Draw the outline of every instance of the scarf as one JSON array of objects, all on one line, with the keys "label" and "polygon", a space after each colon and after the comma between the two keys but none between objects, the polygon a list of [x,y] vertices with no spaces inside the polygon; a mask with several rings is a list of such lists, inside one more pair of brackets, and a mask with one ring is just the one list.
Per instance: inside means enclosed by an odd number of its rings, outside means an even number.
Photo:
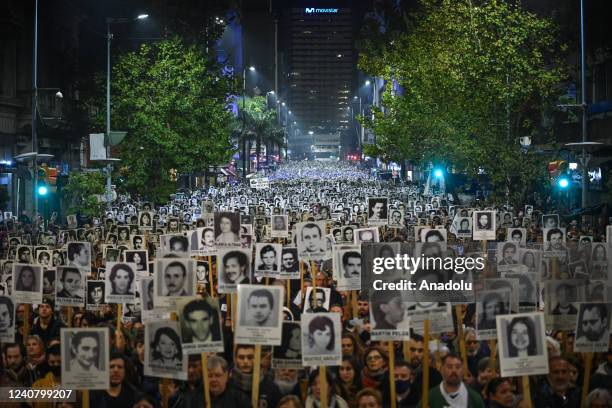
[{"label": "scarf", "polygon": [[238,388],[243,391],[247,393],[251,392],[252,388],[253,374],[247,374],[243,373],[235,367],[232,370],[232,379],[235,383]]},{"label": "scarf", "polygon": [[[335,395],[332,395],[330,400],[327,406],[329,407],[327,408],[335,408],[337,407],[337,403]],[[312,406],[316,408],[318,408],[321,406],[321,402],[315,398],[313,397],[315,396],[310,395],[310,397],[312,402]]]},{"label": "scarf", "polygon": [[468,393],[467,389],[463,383],[463,381],[460,385],[459,391],[455,393],[450,394],[445,391],[442,381],[439,386],[441,393],[443,397],[452,408],[466,408],[468,405]]},{"label": "scarf", "polygon": [[378,388],[379,387],[384,376],[386,372],[385,368],[382,368],[376,372],[373,372],[366,367],[362,369],[363,374],[362,379],[362,383],[364,387]]},{"label": "scarf", "polygon": [[34,370],[38,367],[37,366],[45,362],[45,354],[43,353],[40,357],[36,358],[28,357],[27,360],[26,365],[28,369]]}]

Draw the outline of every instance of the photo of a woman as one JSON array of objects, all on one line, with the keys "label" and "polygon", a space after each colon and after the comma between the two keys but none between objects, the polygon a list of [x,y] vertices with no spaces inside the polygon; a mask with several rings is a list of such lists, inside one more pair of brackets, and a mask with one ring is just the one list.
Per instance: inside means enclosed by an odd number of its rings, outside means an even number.
[{"label": "photo of a woman", "polygon": [[234,228],[232,218],[228,214],[224,213],[219,216],[215,221],[215,233],[217,234],[215,239],[217,243],[231,244],[240,242],[239,236],[237,232],[239,228]]},{"label": "photo of a woman", "polygon": [[509,357],[524,357],[537,355],[537,347],[535,333],[535,326],[533,321],[529,316],[514,317],[508,325],[507,328],[508,353]]},{"label": "photo of a woman", "polygon": [[32,292],[36,291],[36,277],[33,269],[28,266],[23,266],[19,272],[17,279],[15,283],[15,290],[18,291]]},{"label": "photo of a woman", "polygon": [[331,319],[326,316],[315,316],[310,322],[308,326],[307,341],[308,349],[307,354],[312,355],[318,355],[335,354],[335,340],[334,325]]},{"label": "photo of a woman", "polygon": [[496,327],[496,315],[505,314],[509,313],[505,302],[500,293],[494,292],[490,292],[483,297],[482,306],[478,322],[478,330],[494,330]]},{"label": "photo of a woman", "polygon": [[182,350],[179,336],[171,327],[161,327],[155,332],[153,341],[151,343],[151,357],[152,357],[150,365],[155,368],[160,368],[182,370]]}]

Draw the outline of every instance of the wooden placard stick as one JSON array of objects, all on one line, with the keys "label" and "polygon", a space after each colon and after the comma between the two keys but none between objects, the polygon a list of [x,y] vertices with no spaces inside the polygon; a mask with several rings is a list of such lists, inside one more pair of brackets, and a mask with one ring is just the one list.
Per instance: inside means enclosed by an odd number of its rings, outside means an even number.
[{"label": "wooden placard stick", "polygon": [[119,331],[121,330],[121,324],[122,306],[124,306],[120,303],[118,303],[117,306],[117,315],[116,330]]},{"label": "wooden placard stick", "polygon": [[201,359],[203,379],[204,392],[205,402],[205,408],[211,408],[211,404],[210,391],[208,375],[207,358],[206,353],[201,353]]},{"label": "wooden placard stick", "polygon": [[395,382],[395,354],[393,341],[389,341],[388,346],[389,370],[389,376],[391,407],[393,408],[397,408],[397,402]]},{"label": "wooden placard stick", "polygon": [[261,371],[261,344],[256,344],[255,347],[255,351],[253,371],[251,403],[253,407],[259,407],[259,390]]},{"label": "wooden placard stick", "polygon": [[351,295],[352,312],[352,316],[355,320],[358,316],[358,295],[357,291],[351,291],[352,297]]},{"label": "wooden placard stick", "polygon": [[215,296],[214,291],[214,276],[213,271],[212,256],[208,256],[207,259],[208,259],[209,271],[209,278],[208,276],[210,283],[210,296],[213,297]]},{"label": "wooden placard stick", "polygon": [[68,306],[67,309],[67,327],[72,327],[73,313],[73,308],[72,306]]},{"label": "wooden placard stick", "polygon": [[319,385],[320,383],[320,408],[328,408],[328,388],[327,379],[326,366],[320,366]]},{"label": "wooden placard stick", "polygon": [[82,407],[84,408],[88,408],[90,407],[89,400],[89,390],[83,390],[81,391],[82,401]]},{"label": "wooden placard stick", "polygon": [[403,341],[402,344],[403,353],[404,359],[405,361],[410,362],[411,360],[411,354],[410,350],[409,343],[408,341]]},{"label": "wooden placard stick", "polygon": [[429,383],[430,369],[429,346],[430,335],[429,332],[429,325],[430,323],[428,319],[424,319],[424,340],[423,342],[424,346],[422,366],[422,393],[421,408],[429,408]]},{"label": "wooden placard stick", "polygon": [[582,388],[581,407],[586,407],[586,403],[588,395],[589,390],[590,378],[592,369],[593,357],[593,352],[588,352],[585,356],[586,362],[585,360],[585,365],[583,381]]},{"label": "wooden placard stick", "polygon": [[24,345],[26,344],[30,329],[29,323],[30,317],[30,305],[28,304],[24,304],[24,312],[23,337]]},{"label": "wooden placard stick", "polygon": [[490,356],[489,367],[496,371],[497,347],[497,341],[493,339],[494,340],[489,340]]},{"label": "wooden placard stick", "polygon": [[[162,388],[161,392],[162,400],[162,407],[167,408],[169,408],[170,388],[170,384],[171,380],[167,378],[162,378]],[[179,318],[177,318],[177,313],[175,312],[171,312],[170,315],[170,320],[175,321]],[[118,305],[121,306],[121,304]]]},{"label": "wooden placard stick", "polygon": [[460,351],[462,362],[464,367],[468,367],[467,354],[466,344],[465,339],[463,327],[463,315],[461,305],[456,305],[455,308],[456,317],[458,330],[459,342]]},{"label": "wooden placard stick", "polygon": [[304,273],[303,262],[301,261],[299,261],[300,279],[300,291],[302,299],[305,298],[304,283]]},{"label": "wooden placard stick", "polygon": [[228,320],[229,319],[232,326],[232,331],[234,327],[234,325],[231,312],[231,296],[230,294],[226,294],[226,320]]},{"label": "wooden placard stick", "polygon": [[525,408],[532,408],[533,406],[531,396],[530,387],[529,376],[524,375],[524,376],[520,377],[522,378],[522,386],[523,400],[525,403]]}]

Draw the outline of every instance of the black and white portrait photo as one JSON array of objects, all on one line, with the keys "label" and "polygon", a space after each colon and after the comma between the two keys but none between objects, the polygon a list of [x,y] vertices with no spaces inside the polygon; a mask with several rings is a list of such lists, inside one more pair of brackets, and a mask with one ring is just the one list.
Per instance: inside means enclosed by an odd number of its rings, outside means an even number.
[{"label": "black and white portrait photo", "polygon": [[5,343],[11,343],[15,341],[15,305],[12,298],[6,295],[0,295],[0,342]]},{"label": "black and white portrait photo", "polygon": [[145,250],[146,248],[145,239],[143,235],[133,235],[131,236],[132,248],[134,250]]},{"label": "black and white portrait photo", "polygon": [[144,374],[149,376],[178,379],[183,381],[187,379],[188,354],[183,354],[182,345],[179,333],[179,322],[170,320],[148,322],[145,326],[145,351]]},{"label": "black and white portrait photo", "polygon": [[496,222],[495,211],[474,211],[472,215],[473,235],[473,240],[495,240],[496,238],[495,232],[496,228],[495,224]]},{"label": "black and white portrait photo", "polygon": [[303,365],[308,366],[337,366],[341,364],[341,329],[340,314],[336,313],[316,313],[310,314],[302,315],[301,319],[302,339],[302,355]]},{"label": "black and white portrait photo", "polygon": [[162,259],[157,259],[155,265],[155,306],[165,308],[176,308],[176,302],[180,297],[196,295],[195,261],[187,258],[164,258]]},{"label": "black and white portrait photo", "polygon": [[56,305],[63,306],[85,306],[85,301],[84,296],[86,277],[86,273],[78,268],[67,266],[63,266],[56,269]]},{"label": "black and white portrait photo", "polygon": [[105,303],[105,280],[87,280],[87,297],[86,310],[100,310]]},{"label": "black and white portrait photo", "polygon": [[43,268],[39,265],[35,265],[18,263],[13,263],[13,286],[12,295],[16,302],[28,304],[36,304],[42,302],[42,282],[43,278],[42,273]]},{"label": "black and white portrait photo", "polygon": [[549,369],[547,350],[545,341],[546,337],[545,332],[544,315],[540,312],[505,315],[496,316],[497,337],[499,344],[501,377],[508,377],[547,374]]},{"label": "black and white portrait photo", "polygon": [[442,302],[430,301],[428,302],[411,302],[407,304],[406,313],[407,314],[411,331],[422,336],[424,333],[424,322],[427,318],[429,322],[429,329],[431,334],[441,334],[447,332],[452,332],[454,329],[451,302]]},{"label": "black and white portrait photo", "polygon": [[21,245],[17,247],[16,258],[16,262],[18,262],[24,264],[28,264],[32,263],[32,248],[29,246],[25,245]]},{"label": "black and white portrait photo", "polygon": [[575,352],[604,352],[608,351],[610,339],[610,325],[611,313],[610,304],[604,303],[580,303],[578,317],[576,325],[576,336],[574,346]]},{"label": "black and white portrait photo", "polygon": [[446,235],[447,231],[443,229],[438,229],[423,228],[421,231],[420,241],[424,243],[425,242],[443,242],[443,243],[447,241],[447,237]]},{"label": "black and white portrait photo", "polygon": [[389,216],[388,221],[388,225],[389,227],[398,228],[403,228],[404,226],[404,213],[399,209],[391,207],[389,207],[388,212]]},{"label": "black and white portrait photo", "polygon": [[546,316],[546,329],[557,330],[575,330],[579,304],[584,298],[584,294],[586,287],[585,281],[577,279],[570,279],[566,280],[553,280],[544,282],[544,299]]},{"label": "black and white portrait photo", "polygon": [[459,238],[468,238],[472,237],[472,219],[468,217],[456,217],[456,236]]},{"label": "black and white portrait photo", "polygon": [[88,273],[91,271],[91,251],[89,242],[71,242],[67,244],[68,266],[79,268],[79,269]]},{"label": "black and white portrait photo", "polygon": [[210,267],[208,261],[196,261],[196,280],[198,284],[204,284],[208,283]]},{"label": "black and white portrait photo", "polygon": [[350,246],[343,246],[339,249],[335,251],[336,255],[334,260],[337,271],[337,289],[341,291],[350,290],[361,290],[361,271],[362,267],[361,246],[357,245],[352,245]]},{"label": "black and white portrait photo", "polygon": [[316,222],[310,222],[298,223],[296,227],[296,234],[299,259],[309,261],[315,261],[322,260],[326,257],[327,243],[325,237],[325,222],[321,221]]},{"label": "black and white portrait photo", "polygon": [[498,271],[506,271],[511,269],[519,265],[519,255],[518,251],[519,247],[516,242],[497,242],[497,263]]},{"label": "black and white portrait photo", "polygon": [[106,263],[105,288],[105,303],[134,303],[135,297],[136,265],[132,263],[117,262],[115,263]]},{"label": "black and white portrait photo", "polygon": [[145,250],[126,250],[123,254],[125,262],[135,265],[135,272],[138,277],[144,276],[148,276],[148,252]]},{"label": "black and white portrait photo", "polygon": [[77,389],[100,390],[110,388],[109,380],[110,376],[108,363],[110,356],[108,330],[104,328],[62,328],[60,332],[61,344],[61,372],[62,386]]},{"label": "black and white portrait photo", "polygon": [[511,293],[511,289],[500,289],[498,290],[483,290],[476,293],[476,327],[479,340],[488,340],[496,338],[496,316],[510,313]]},{"label": "black and white portrait photo", "polygon": [[137,280],[138,288],[138,292],[140,295],[141,317],[143,323],[159,320],[165,320],[170,318],[170,314],[167,310],[160,308],[155,308],[154,303],[154,297],[155,277],[144,277]]},{"label": "black and white portrait photo", "polygon": [[240,214],[235,212],[222,212],[214,214],[214,225],[215,241],[218,246],[226,245],[234,245],[240,243],[239,233],[240,225]]},{"label": "black and white portrait photo", "polygon": [[316,313],[327,312],[329,311],[330,303],[331,289],[324,287],[318,287],[314,288],[310,286],[306,288],[306,294],[304,308],[304,313]]},{"label": "black and white portrait photo", "polygon": [[283,247],[281,253],[281,268],[280,279],[300,279],[300,263],[298,259],[298,252],[296,247]]},{"label": "black and white portrait photo", "polygon": [[367,243],[374,243],[379,242],[379,233],[378,228],[363,228],[354,230],[355,234],[356,244]]},{"label": "black and white portrait photo", "polygon": [[282,308],[284,292],[284,288],[279,286],[238,285],[238,323],[236,333],[236,341],[241,344],[281,345],[281,338]]},{"label": "black and white portrait photo", "polygon": [[44,266],[42,267],[47,268],[51,267],[51,263],[52,253],[50,250],[42,249],[38,249],[36,252],[36,263],[39,265]]},{"label": "black and white portrait photo", "polygon": [[160,248],[161,254],[166,255],[170,254],[175,257],[190,257],[190,248],[189,237],[186,235],[177,233],[175,234],[166,234],[160,236]]},{"label": "black and white portrait photo", "polygon": [[301,327],[300,322],[284,321],[282,324],[282,337],[281,346],[273,346],[272,357],[272,367],[278,369],[302,369],[302,346]]},{"label": "black and white portrait photo", "polygon": [[566,238],[566,228],[561,228],[556,227],[552,228],[544,228],[543,231],[544,246],[544,250],[548,252],[558,252],[562,253],[566,252],[567,248],[565,244]]},{"label": "black and white portrait photo", "polygon": [[368,198],[368,217],[367,217],[369,225],[383,225],[387,224],[388,220],[388,216],[387,212],[388,208],[388,198],[384,197],[374,197],[372,198]]},{"label": "black and white portrait photo", "polygon": [[247,284],[251,282],[251,251],[246,249],[233,247],[235,248],[226,248],[220,249],[217,255],[218,287],[219,293],[237,293],[237,284]]},{"label": "black and white portrait photo", "polygon": [[206,227],[204,228],[197,228],[198,246],[198,250],[201,255],[208,255],[215,254],[217,250],[215,239],[215,233],[213,227]]},{"label": "black and white portrait photo", "polygon": [[382,290],[378,290],[369,292],[370,306],[370,318],[372,329],[371,335],[373,340],[398,340],[410,336],[409,325],[409,321],[406,314],[406,304],[402,296],[402,291]]},{"label": "black and white portrait photo", "polygon": [[560,226],[559,221],[559,215],[557,214],[544,214],[546,215],[542,215],[542,228],[549,228],[547,229],[557,228]]},{"label": "black and white portrait photo", "polygon": [[193,354],[198,354],[204,352],[223,352],[223,343],[220,312],[218,299],[209,297],[204,299],[200,297],[181,298],[177,304],[179,312],[179,318],[181,330],[181,337],[184,353]]},{"label": "black and white portrait photo", "polygon": [[152,213],[148,211],[141,211],[139,215],[139,224],[138,222],[139,227],[144,229],[148,229],[152,228],[153,224],[153,220]]},{"label": "black and white portrait photo", "polygon": [[255,249],[256,258],[255,259],[255,277],[267,277],[276,278],[280,277],[281,261],[282,244],[264,243],[257,243]]},{"label": "black and white portrait photo", "polygon": [[289,223],[287,215],[271,215],[271,232],[270,236],[273,238],[288,238],[288,229]]},{"label": "black and white portrait photo", "polygon": [[527,234],[527,230],[524,228],[508,228],[507,233],[507,241],[513,242],[517,244],[517,245],[521,247],[525,247],[526,243]]}]

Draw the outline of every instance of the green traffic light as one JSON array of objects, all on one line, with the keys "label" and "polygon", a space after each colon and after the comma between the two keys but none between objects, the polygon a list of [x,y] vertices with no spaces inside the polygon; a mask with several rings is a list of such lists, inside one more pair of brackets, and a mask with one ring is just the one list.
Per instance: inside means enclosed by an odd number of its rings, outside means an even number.
[{"label": "green traffic light", "polygon": [[48,187],[44,185],[42,185],[38,187],[37,191],[39,196],[46,196],[48,193]]}]

